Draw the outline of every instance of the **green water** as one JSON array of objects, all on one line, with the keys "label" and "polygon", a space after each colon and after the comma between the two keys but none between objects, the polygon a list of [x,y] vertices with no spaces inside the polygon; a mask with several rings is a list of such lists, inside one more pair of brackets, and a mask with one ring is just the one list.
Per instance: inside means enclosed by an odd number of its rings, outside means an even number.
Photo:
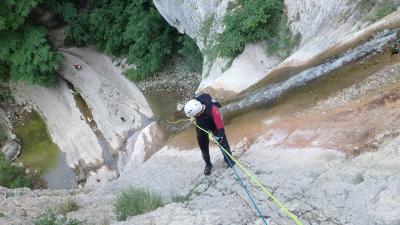
[{"label": "green water", "polygon": [[26,116],[23,123],[16,127],[14,131],[21,143],[21,153],[17,160],[17,163],[22,163],[25,168],[28,168],[32,171],[38,171],[40,175],[46,182],[47,187],[51,189],[72,188],[75,186],[75,176],[73,170],[67,166],[64,154],[59,149],[57,145],[53,143],[47,131],[46,124],[37,112],[32,112]]},{"label": "green water", "polygon": [[31,168],[38,171],[42,173],[47,171],[50,169],[55,167],[59,156],[60,152],[57,146],[51,140],[48,135],[46,125],[39,115],[35,112],[31,112],[25,119],[24,123],[20,126],[15,129],[15,133],[20,140],[22,145],[21,154],[16,162],[22,162],[25,167]]}]

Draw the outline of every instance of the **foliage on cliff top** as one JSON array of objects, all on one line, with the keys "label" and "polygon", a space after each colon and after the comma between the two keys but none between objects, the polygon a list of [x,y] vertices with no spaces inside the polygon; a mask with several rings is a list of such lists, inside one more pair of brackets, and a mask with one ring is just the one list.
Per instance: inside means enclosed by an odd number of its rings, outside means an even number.
[{"label": "foliage on cliff top", "polygon": [[243,52],[245,44],[265,40],[275,35],[280,21],[284,6],[283,4],[283,0],[238,0],[237,6],[230,10],[230,12],[226,14],[223,20],[225,27],[224,32],[217,37],[215,48],[219,55],[225,57],[233,57]]},{"label": "foliage on cliff top", "polygon": [[105,52],[110,55],[117,57],[127,57],[128,63],[136,65],[136,69],[131,69],[125,73],[130,78],[134,80],[142,79],[150,75],[161,68],[166,59],[170,56],[176,43],[177,31],[167,24],[167,23],[158,12],[151,0],[133,0],[129,1],[117,0],[113,1],[101,0],[89,0],[85,9],[76,13],[72,12],[63,18],[70,24],[68,32],[67,40],[79,46],[94,45],[100,50]]},{"label": "foliage on cliff top", "polygon": [[27,19],[30,12],[36,5],[42,2],[42,0],[30,0],[18,1],[6,0],[0,9],[0,44],[0,69],[1,77],[10,77],[14,81],[23,81],[32,84],[37,84],[50,86],[55,84],[55,74],[59,66],[60,56],[53,51],[46,38],[47,31],[43,28],[33,25]]}]

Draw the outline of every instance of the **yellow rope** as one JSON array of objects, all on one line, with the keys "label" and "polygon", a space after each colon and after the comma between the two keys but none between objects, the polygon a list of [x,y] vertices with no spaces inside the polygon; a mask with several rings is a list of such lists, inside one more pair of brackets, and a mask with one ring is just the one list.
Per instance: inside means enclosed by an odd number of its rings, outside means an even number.
[{"label": "yellow rope", "polygon": [[266,197],[270,197],[275,204],[283,211],[298,225],[302,225],[302,224],[296,216],[292,213],[282,204],[274,197],[272,193],[265,188],[258,180],[255,176],[250,173],[240,162],[236,159],[223,147],[216,141],[212,138],[213,134],[199,126],[193,119],[185,119],[175,122],[171,122],[167,120],[167,122],[171,123],[176,124],[183,121],[191,121],[195,126],[209,135],[209,139],[213,141],[215,143],[232,159],[247,176],[251,178],[249,179],[254,182],[256,185],[260,187],[263,192],[268,196]]},{"label": "yellow rope", "polygon": [[167,119],[166,121],[171,124],[175,124],[175,125],[182,122],[188,121],[192,121],[192,119],[183,119],[173,122],[174,121],[170,121]]}]

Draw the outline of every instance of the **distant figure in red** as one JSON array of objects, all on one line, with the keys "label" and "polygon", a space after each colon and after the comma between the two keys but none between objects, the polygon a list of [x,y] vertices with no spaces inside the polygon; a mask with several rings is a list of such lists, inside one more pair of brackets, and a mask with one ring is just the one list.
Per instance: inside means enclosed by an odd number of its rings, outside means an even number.
[{"label": "distant figure in red", "polygon": [[82,66],[79,64],[73,64],[73,65],[77,71],[81,71],[82,70]]}]

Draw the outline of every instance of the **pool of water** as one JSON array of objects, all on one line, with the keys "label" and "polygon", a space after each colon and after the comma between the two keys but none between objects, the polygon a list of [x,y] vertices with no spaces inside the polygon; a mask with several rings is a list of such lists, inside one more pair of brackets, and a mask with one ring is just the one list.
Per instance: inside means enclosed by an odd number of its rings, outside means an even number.
[{"label": "pool of water", "polygon": [[76,183],[75,179],[75,175],[72,169],[67,164],[64,153],[60,151],[56,144],[53,143],[48,133],[46,125],[42,118],[41,118],[37,112],[33,111],[26,116],[23,122],[16,127],[14,131],[21,143],[21,155],[17,158],[17,163],[21,163],[32,171],[37,171],[46,183],[49,189],[67,189],[75,187]]}]

